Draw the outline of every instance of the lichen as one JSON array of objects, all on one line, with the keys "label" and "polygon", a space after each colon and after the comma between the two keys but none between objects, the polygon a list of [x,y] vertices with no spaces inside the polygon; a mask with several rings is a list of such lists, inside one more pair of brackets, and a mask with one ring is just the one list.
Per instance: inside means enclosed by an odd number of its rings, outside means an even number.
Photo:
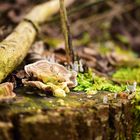
[{"label": "lichen", "polygon": [[90,69],[88,72],[83,74],[84,73],[79,73],[77,78],[78,84],[78,86],[74,88],[74,91],[86,91],[84,92],[89,93],[89,91],[103,91],[116,92],[120,92],[125,90],[126,88],[126,86],[124,85],[118,86],[120,85],[115,84],[110,80],[109,80],[104,77],[100,77],[96,75],[93,73],[92,72]]}]

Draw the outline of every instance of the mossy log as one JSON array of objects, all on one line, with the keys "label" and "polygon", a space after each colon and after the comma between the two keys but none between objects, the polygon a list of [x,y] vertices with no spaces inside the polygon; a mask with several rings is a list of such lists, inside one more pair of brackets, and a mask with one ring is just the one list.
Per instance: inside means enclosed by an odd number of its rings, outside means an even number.
[{"label": "mossy log", "polygon": [[[26,55],[30,47],[35,39],[37,32],[38,25],[46,21],[51,16],[56,13],[59,9],[59,0],[53,0],[40,5],[39,5],[34,8],[31,11],[15,29],[7,38],[0,43],[0,82],[11,72],[16,68],[16,66],[20,64]],[[66,6],[70,5],[74,0],[68,0],[65,2]]]},{"label": "mossy log", "polygon": [[135,125],[135,119],[134,115],[132,111],[133,110],[133,106],[128,99],[120,99],[120,98],[109,100],[107,104],[102,103],[103,98],[107,93],[100,93],[91,97],[89,97],[85,94],[72,93],[65,98],[43,97],[32,95],[31,94],[24,96],[25,90],[23,90],[23,96],[20,91],[16,91],[19,95],[13,103],[0,103],[0,122],[6,123],[1,130],[1,140],[5,140],[5,136],[9,140],[13,140],[17,139],[24,140],[30,140],[35,138],[37,140],[41,140],[45,138],[49,140],[56,140],[54,139],[64,140],[68,139],[73,140],[109,140],[107,139],[114,140],[132,140],[133,132]]}]

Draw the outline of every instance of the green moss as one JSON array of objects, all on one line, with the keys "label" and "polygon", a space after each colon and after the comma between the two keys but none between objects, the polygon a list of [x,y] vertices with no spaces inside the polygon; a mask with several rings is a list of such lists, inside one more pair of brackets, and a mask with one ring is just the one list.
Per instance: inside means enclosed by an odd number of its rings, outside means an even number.
[{"label": "green moss", "polygon": [[90,71],[87,73],[83,73],[85,74],[79,73],[77,78],[78,84],[78,86],[74,88],[74,91],[85,91],[94,84],[92,83],[94,82],[92,73]]},{"label": "green moss", "polygon": [[40,109],[40,105],[32,100],[31,98],[25,97],[23,99],[18,102],[15,102],[15,103],[11,105],[11,111],[14,112],[21,112],[19,111],[23,112],[27,112],[30,111],[28,112]]},{"label": "green moss", "polygon": [[[15,91],[17,95],[15,100],[9,105],[9,103],[5,103],[1,102],[0,105],[0,109],[4,111],[3,112],[7,113],[7,112],[11,114],[18,113],[22,112],[22,113],[26,112],[33,113],[37,111],[39,111],[43,109],[57,109],[63,107],[67,107],[72,108],[81,106],[86,101],[84,100],[88,100],[88,103],[89,105],[90,103],[87,97],[87,95],[83,94],[79,94],[71,93],[67,94],[67,96],[63,98],[59,98],[47,95],[44,95],[44,93],[42,93],[42,91],[30,89],[28,88],[19,88],[21,89],[16,89],[16,91]],[[81,101],[78,100],[82,99],[81,100]],[[2,113],[1,115],[3,116]]]},{"label": "green moss", "polygon": [[83,74],[81,73],[78,74],[78,85],[75,89],[74,87],[74,91],[84,91],[88,93],[90,91],[103,91],[116,92],[120,92],[125,90],[126,88],[127,87],[123,85],[121,86],[118,85],[113,83],[113,82],[109,80],[104,78],[105,77],[100,77],[94,74],[93,74],[91,70],[87,71],[89,72]]},{"label": "green moss", "polygon": [[127,67],[125,68],[121,68],[115,72],[112,76],[113,79],[123,82],[130,82],[131,83],[135,81],[139,83],[140,83],[140,75],[139,77],[140,73],[140,67],[130,68],[131,67]]}]

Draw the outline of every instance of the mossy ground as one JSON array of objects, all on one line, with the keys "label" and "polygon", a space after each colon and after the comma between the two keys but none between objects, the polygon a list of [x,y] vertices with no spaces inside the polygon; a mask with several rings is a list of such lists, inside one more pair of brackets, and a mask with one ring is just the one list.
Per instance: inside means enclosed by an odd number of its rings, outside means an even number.
[{"label": "mossy ground", "polygon": [[78,74],[78,85],[75,89],[74,87],[74,91],[85,91],[85,92],[90,94],[90,93],[94,92],[92,93],[96,93],[96,91],[104,91],[113,92],[113,93],[125,91],[126,87],[127,86],[123,84],[121,85],[115,84],[113,81],[109,80],[104,77],[100,77],[94,74],[93,74],[91,70],[87,71],[89,72],[83,74],[81,73]]},{"label": "mossy ground", "polygon": [[128,67],[122,67],[124,68],[120,68],[112,75],[113,79],[115,79],[121,82],[126,82],[133,83],[135,81],[138,83],[140,83],[140,75],[139,77],[140,73],[140,67],[132,67],[134,68]]}]

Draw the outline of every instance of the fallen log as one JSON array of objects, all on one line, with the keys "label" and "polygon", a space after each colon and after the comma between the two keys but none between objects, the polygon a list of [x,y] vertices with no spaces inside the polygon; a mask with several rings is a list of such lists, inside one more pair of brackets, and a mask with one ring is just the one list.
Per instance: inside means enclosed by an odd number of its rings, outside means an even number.
[{"label": "fallen log", "polygon": [[[23,20],[7,38],[0,43],[0,82],[10,73],[20,64],[25,57],[37,34],[37,28],[39,25],[40,24],[45,22],[51,16],[56,13],[59,9],[59,0],[53,0],[42,4],[41,4],[32,9]],[[65,3],[66,7],[67,6],[73,3],[75,1],[73,0],[67,0]]]}]

